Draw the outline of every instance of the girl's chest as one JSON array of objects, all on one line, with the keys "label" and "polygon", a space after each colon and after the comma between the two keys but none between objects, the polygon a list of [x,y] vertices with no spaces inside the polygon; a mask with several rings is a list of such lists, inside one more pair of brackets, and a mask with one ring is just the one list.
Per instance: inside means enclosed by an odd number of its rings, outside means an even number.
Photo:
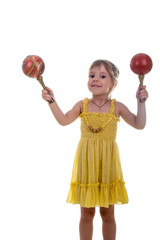
[{"label": "girl's chest", "polygon": [[87,111],[91,113],[109,113],[110,109],[110,104],[107,104],[103,106],[98,106],[97,104],[97,106],[90,101],[89,102],[87,106]]}]

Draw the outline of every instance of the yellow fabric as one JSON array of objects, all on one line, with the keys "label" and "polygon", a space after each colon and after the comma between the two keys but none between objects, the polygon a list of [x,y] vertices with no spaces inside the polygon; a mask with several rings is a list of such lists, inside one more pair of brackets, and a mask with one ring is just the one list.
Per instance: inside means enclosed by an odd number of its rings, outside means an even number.
[{"label": "yellow fabric", "polygon": [[[78,145],[75,157],[70,188],[67,199],[67,203],[79,204],[83,207],[89,208],[97,206],[104,207],[109,207],[109,205],[118,204],[123,204],[128,203],[128,197],[122,172],[121,166],[118,146],[116,142],[117,122],[121,120],[114,115],[115,106],[114,105],[115,99],[112,99],[109,113],[91,113],[87,111],[88,99],[89,98],[85,98],[83,102],[83,111],[80,116],[81,120],[81,138]],[[97,133],[92,132],[88,127],[88,124],[95,128],[103,127],[101,131]]]}]

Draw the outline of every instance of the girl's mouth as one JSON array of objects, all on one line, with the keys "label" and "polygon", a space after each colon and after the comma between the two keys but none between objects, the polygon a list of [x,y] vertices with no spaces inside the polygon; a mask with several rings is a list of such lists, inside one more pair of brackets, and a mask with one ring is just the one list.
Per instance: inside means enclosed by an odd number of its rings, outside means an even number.
[{"label": "girl's mouth", "polygon": [[96,84],[92,84],[91,86],[97,88],[101,87],[101,86]]}]

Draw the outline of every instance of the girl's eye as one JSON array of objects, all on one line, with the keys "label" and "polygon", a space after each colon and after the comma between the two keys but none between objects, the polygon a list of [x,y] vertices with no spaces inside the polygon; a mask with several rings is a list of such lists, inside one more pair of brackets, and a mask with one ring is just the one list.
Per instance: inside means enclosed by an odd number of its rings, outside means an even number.
[{"label": "girl's eye", "polygon": [[93,78],[96,76],[93,74],[92,74],[88,77]]},{"label": "girl's eye", "polygon": [[102,78],[106,78],[106,76],[104,75],[99,76]]}]

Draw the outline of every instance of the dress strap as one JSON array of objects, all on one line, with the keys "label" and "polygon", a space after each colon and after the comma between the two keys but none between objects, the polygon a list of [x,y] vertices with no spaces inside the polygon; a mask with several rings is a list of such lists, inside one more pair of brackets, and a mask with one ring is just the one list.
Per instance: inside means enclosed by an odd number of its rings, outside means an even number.
[{"label": "dress strap", "polygon": [[110,111],[109,112],[110,114],[114,114],[115,110],[115,106],[114,103],[116,100],[117,99],[112,99],[111,102]]},{"label": "dress strap", "polygon": [[83,113],[86,113],[87,112],[88,98],[85,98],[83,101]]}]

